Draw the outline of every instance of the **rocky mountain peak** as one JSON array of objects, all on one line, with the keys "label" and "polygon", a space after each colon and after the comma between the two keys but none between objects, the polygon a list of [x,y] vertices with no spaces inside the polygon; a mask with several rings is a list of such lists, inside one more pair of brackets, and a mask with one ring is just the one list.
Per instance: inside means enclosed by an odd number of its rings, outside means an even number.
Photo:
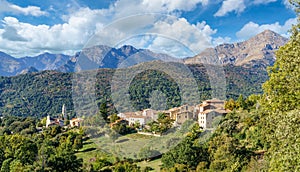
[{"label": "rocky mountain peak", "polygon": [[269,30],[266,30],[249,39],[247,42],[263,43],[267,43],[280,44],[285,43],[289,40],[288,39],[273,31]]},{"label": "rocky mountain peak", "polygon": [[231,64],[239,66],[255,67],[259,66],[264,67],[272,65],[275,61],[275,51],[281,46],[285,44],[289,40],[277,33],[270,30],[266,30],[253,37],[248,40],[241,42],[230,44],[226,43],[221,45],[219,45],[214,48],[209,48],[194,57],[185,59],[185,63],[191,64],[192,63],[197,63],[220,64],[225,65],[227,64]]},{"label": "rocky mountain peak", "polygon": [[139,50],[134,47],[129,45],[125,45],[121,47],[120,50],[121,52],[122,50],[122,54],[123,53],[127,56],[131,55],[129,54],[134,54],[138,52],[138,51]]}]

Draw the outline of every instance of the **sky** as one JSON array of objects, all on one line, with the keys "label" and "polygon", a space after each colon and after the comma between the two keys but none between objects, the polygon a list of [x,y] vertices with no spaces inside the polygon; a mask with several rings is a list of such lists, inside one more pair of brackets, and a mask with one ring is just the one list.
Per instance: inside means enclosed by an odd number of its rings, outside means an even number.
[{"label": "sky", "polygon": [[72,55],[86,47],[97,45],[107,45],[113,47],[119,47],[123,45],[130,45],[140,48],[150,49],[155,52],[164,53],[180,58],[193,56],[208,48],[224,43],[231,43],[245,40],[267,29],[274,31],[286,37],[290,36],[288,30],[297,22],[296,15],[287,0],[172,0],[68,0],[64,1],[58,0],[28,0],[24,1],[16,0],[0,0],[0,50],[15,57],[34,56],[45,52]]}]

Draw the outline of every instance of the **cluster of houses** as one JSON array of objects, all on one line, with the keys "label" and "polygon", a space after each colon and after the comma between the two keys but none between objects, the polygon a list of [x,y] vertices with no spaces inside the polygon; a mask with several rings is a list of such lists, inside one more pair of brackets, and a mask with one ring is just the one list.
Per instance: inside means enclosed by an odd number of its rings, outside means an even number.
[{"label": "cluster of houses", "polygon": [[165,111],[158,111],[150,109],[146,109],[142,111],[135,112],[119,113],[118,116],[119,117],[123,120],[124,120],[128,121],[129,125],[132,125],[138,123],[142,126],[144,126],[149,122],[157,119],[158,115],[159,112],[162,112],[168,115],[169,115],[170,118],[174,120],[174,126],[179,126],[188,120],[193,120],[198,122],[200,126],[204,129],[209,129],[213,127],[213,122],[216,117],[222,116],[226,115],[229,111],[224,108],[225,104],[226,103],[222,100],[214,99],[210,100],[207,100],[202,103],[195,106],[184,105],[182,106],[173,108]]},{"label": "cluster of houses", "polygon": [[[213,127],[213,122],[216,118],[221,116],[225,116],[229,111],[225,109],[225,101],[216,99],[212,99],[210,100],[205,100],[200,104],[193,106],[185,105],[178,107],[172,108],[168,110],[162,111],[158,111],[151,109],[146,109],[142,111],[121,113],[117,114],[120,119],[126,121],[130,125],[138,124],[137,123],[143,127],[149,122],[157,120],[158,116],[158,113],[162,112],[170,117],[174,122],[174,126],[179,126],[188,120],[192,120],[197,121],[199,125],[204,129],[209,129]],[[61,118],[52,118],[47,115],[46,126],[47,127],[55,125],[58,125],[62,127],[64,126],[64,119],[66,119],[66,109],[64,104],[62,110],[62,114]],[[70,121],[69,127],[79,127],[84,119],[81,118],[73,118]]]},{"label": "cluster of houses", "polygon": [[[64,106],[63,104],[62,108],[62,112],[60,118],[53,118],[48,115],[46,121],[46,126],[47,128],[51,126],[60,125],[58,126],[64,127],[65,125],[64,120],[68,118],[65,116],[67,116],[65,104]],[[81,124],[83,120],[82,118],[74,118],[69,121],[69,126],[72,127],[80,127]]]}]

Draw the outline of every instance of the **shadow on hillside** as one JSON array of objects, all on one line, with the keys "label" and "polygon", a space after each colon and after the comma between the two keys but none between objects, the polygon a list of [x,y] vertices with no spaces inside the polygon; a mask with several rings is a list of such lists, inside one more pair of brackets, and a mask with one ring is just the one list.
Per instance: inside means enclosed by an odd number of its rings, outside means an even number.
[{"label": "shadow on hillside", "polygon": [[79,151],[80,152],[85,153],[83,152],[88,152],[96,150],[96,148],[89,148]]},{"label": "shadow on hillside", "polygon": [[94,143],[90,141],[91,142],[84,142],[83,145],[88,145]]}]

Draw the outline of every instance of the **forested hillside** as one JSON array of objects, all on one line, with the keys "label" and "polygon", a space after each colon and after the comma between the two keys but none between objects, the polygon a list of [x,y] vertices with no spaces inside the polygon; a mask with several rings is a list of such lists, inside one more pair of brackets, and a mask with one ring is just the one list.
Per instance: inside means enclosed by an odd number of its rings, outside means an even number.
[{"label": "forested hillside", "polygon": [[[300,144],[299,140],[300,136],[300,83],[300,26],[298,17],[298,24],[292,28],[290,41],[276,52],[276,61],[274,65],[268,69],[269,78],[263,85],[263,94],[259,95],[252,95],[245,99],[241,96],[236,101],[230,100],[226,103],[225,108],[233,110],[220,123],[210,139],[206,142],[199,142],[204,134],[195,132],[193,133],[170,151],[162,156],[163,167],[165,171],[267,171],[279,171],[300,171],[300,155],[299,148]],[[290,1],[295,5],[298,16],[300,11],[300,1]]]},{"label": "forested hillside", "polygon": [[[68,112],[70,116],[74,116],[72,94],[72,73],[61,73],[54,71],[45,71],[43,72],[19,75],[14,77],[0,77],[0,113],[3,115],[28,116],[43,116],[50,115],[54,116],[60,114],[62,105],[65,104]],[[159,90],[163,92],[167,97],[167,108],[178,106],[181,102],[180,93],[178,89],[178,84],[169,76],[163,72],[152,70],[147,70],[135,76],[134,80],[131,82],[129,91],[134,108],[142,109],[149,108],[149,96],[152,91]],[[268,77],[266,71],[262,69],[255,69],[232,66],[225,66],[224,69],[227,83],[226,87],[227,91],[227,97],[236,99],[241,94],[246,95],[262,93],[261,84],[266,81]],[[115,110],[112,106],[110,83],[115,71],[114,69],[99,69],[97,73],[97,82],[95,85],[96,98],[99,105],[105,101],[110,107],[112,114]],[[197,64],[188,66],[197,82],[200,97],[195,97],[199,102],[205,99],[211,98],[211,87],[205,66]]]}]

